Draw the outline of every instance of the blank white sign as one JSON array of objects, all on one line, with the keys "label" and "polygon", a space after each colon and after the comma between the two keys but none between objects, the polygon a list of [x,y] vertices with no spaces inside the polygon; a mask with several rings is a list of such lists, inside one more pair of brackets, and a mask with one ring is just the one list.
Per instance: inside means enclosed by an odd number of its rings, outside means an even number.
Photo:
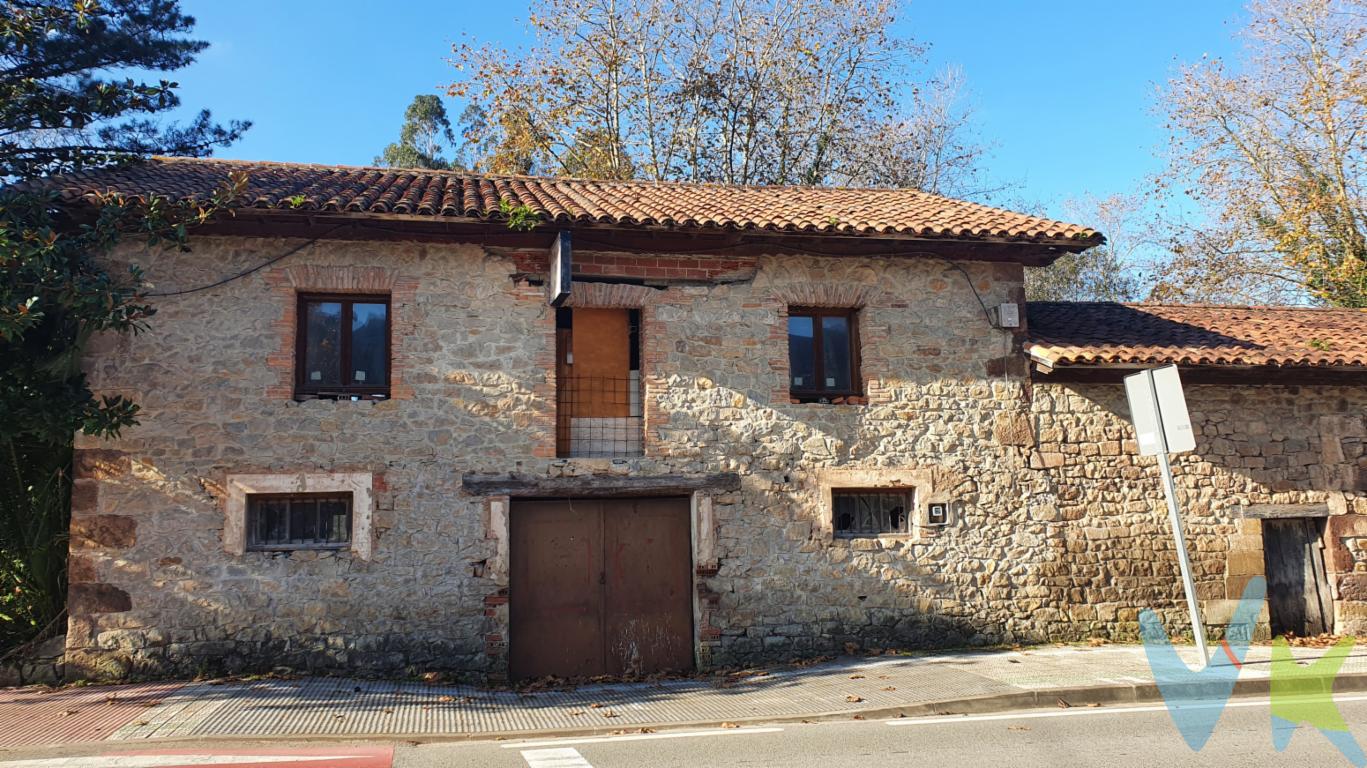
[{"label": "blank white sign", "polygon": [[1171,365],[1126,376],[1124,382],[1141,455],[1155,455],[1161,452],[1180,453],[1195,449],[1194,436],[1177,367]]}]

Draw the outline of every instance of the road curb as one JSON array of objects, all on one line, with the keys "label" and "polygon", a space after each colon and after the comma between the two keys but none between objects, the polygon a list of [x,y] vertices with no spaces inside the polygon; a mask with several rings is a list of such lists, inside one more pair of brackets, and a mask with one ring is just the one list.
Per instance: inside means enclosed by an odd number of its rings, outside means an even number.
[{"label": "road curb", "polygon": [[[857,720],[878,720],[908,717],[963,716],[1042,708],[1103,707],[1107,705],[1139,704],[1163,701],[1156,683],[1136,683],[1037,689],[936,701],[852,710],[838,710],[797,715],[759,716],[721,720],[669,721],[613,726],[459,733],[283,734],[214,734],[119,741],[86,742],[119,749],[136,749],[139,745],[188,743],[301,741],[332,743],[363,743],[376,741],[418,743],[450,743],[476,741],[517,741],[583,737],[597,737],[638,733],[643,729],[673,731]],[[1306,693],[1341,693],[1367,691],[1367,673],[1342,674],[1335,678],[1318,676],[1301,678],[1297,685]],[[1236,697],[1267,696],[1270,691],[1270,678],[1237,680],[1232,695]],[[1196,699],[1210,689],[1206,686],[1191,685],[1183,692]]]}]

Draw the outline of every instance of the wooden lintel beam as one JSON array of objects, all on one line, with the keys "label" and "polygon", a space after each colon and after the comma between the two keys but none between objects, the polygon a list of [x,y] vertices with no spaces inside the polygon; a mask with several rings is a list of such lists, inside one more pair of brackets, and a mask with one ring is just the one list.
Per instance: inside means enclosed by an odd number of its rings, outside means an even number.
[{"label": "wooden lintel beam", "polygon": [[508,496],[528,498],[556,498],[687,495],[697,491],[723,492],[739,490],[741,477],[736,473],[714,473],[705,475],[665,475],[647,476],[591,475],[557,478],[547,478],[513,474],[475,474],[465,475],[462,482],[463,488],[469,493],[480,496]]},{"label": "wooden lintel beam", "polygon": [[1241,511],[1242,517],[1253,519],[1269,519],[1315,517],[1327,517],[1331,514],[1328,504],[1258,504],[1243,507]]}]

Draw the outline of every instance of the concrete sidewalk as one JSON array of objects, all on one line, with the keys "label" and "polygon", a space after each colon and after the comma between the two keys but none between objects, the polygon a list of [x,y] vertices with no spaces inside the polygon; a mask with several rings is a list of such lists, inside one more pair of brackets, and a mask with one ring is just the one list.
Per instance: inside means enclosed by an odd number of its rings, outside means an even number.
[{"label": "concrete sidewalk", "polygon": [[[703,726],[861,717],[868,718],[995,711],[1043,706],[1104,704],[1154,700],[1159,698],[1141,646],[1041,647],[1017,651],[963,652],[907,657],[846,658],[805,667],[786,666],[684,680],[584,685],[564,690],[530,692],[492,691],[473,686],[334,678],[277,679],[71,687],[56,691],[36,688],[0,690],[0,747],[179,738],[365,737],[450,738],[607,733],[651,727]],[[1237,692],[1248,694],[1268,691],[1270,647],[1254,646],[1241,670]],[[1333,686],[1336,691],[1367,690],[1367,647],[1353,650]],[[1323,655],[1323,648],[1294,649],[1304,665]],[[1189,665],[1195,663],[1195,650],[1182,650]]]}]

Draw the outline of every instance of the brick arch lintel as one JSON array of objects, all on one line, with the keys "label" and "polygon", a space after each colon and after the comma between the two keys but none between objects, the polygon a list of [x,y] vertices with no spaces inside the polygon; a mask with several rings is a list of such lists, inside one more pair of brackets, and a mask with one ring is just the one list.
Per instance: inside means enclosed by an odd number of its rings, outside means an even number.
[{"label": "brick arch lintel", "polygon": [[572,286],[569,298],[565,301],[565,306],[584,308],[639,308],[652,304],[660,291],[646,286],[617,283],[596,283],[575,281]]},{"label": "brick arch lintel", "polygon": [[807,307],[834,307],[854,309],[861,309],[873,302],[878,290],[875,286],[828,283],[798,283],[775,287],[774,294],[777,300],[788,306]]},{"label": "brick arch lintel", "polygon": [[298,291],[358,293],[367,292],[391,292],[398,278],[398,270],[381,267],[347,266],[329,266],[304,264],[287,267],[283,270],[291,286]]}]

